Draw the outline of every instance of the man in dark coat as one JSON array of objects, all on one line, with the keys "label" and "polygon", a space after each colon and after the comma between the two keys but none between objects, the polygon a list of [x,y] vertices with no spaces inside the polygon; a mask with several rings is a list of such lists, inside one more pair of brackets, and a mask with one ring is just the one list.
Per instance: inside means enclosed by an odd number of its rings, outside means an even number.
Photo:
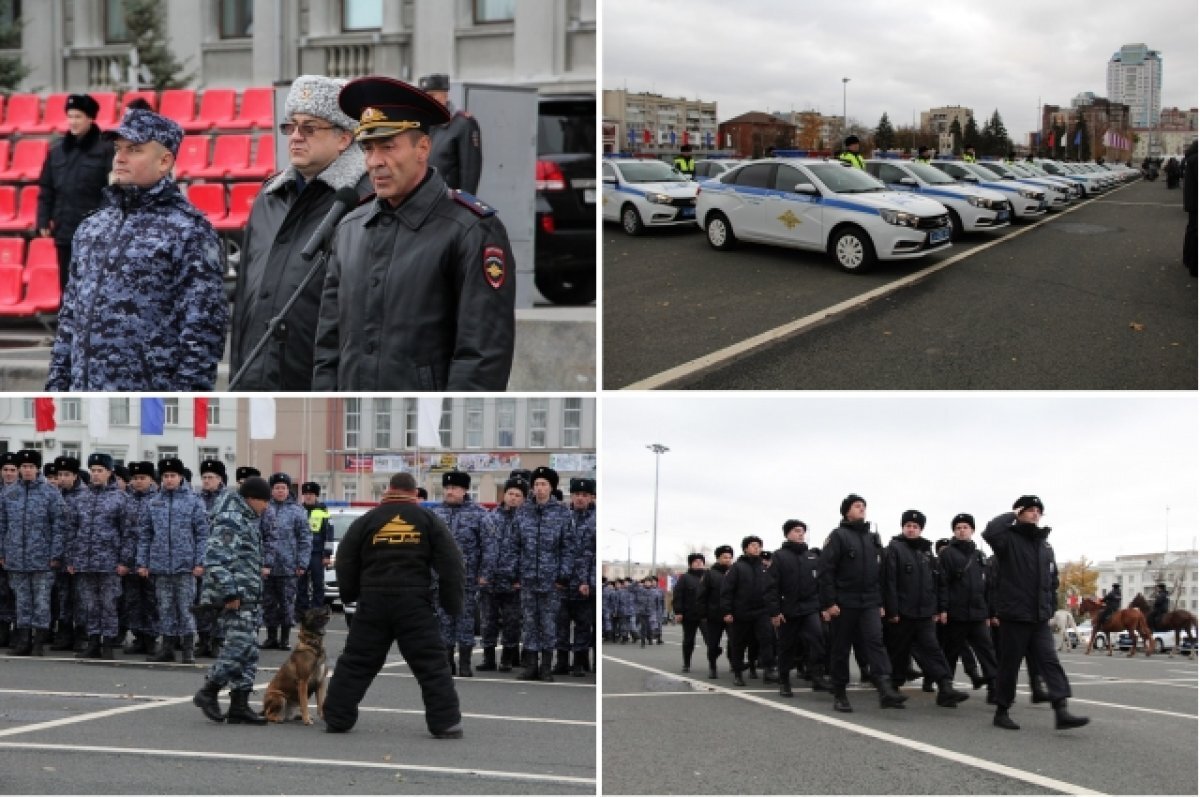
[{"label": "man in dark coat", "polygon": [[764,683],[774,682],[777,677],[773,657],[773,633],[767,613],[766,596],[769,580],[761,559],[762,539],[752,535],[742,539],[743,554],[730,568],[722,581],[721,596],[722,619],[729,626],[730,640],[730,659],[734,674],[733,684],[739,686],[746,686],[742,673],[746,668],[746,650],[752,639],[756,639],[764,668]]},{"label": "man in dark coat", "polygon": [[721,636],[728,631],[724,622],[721,607],[721,589],[723,580],[733,561],[733,547],[728,545],[721,545],[714,550],[716,561],[703,576],[699,599],[704,617],[706,650],[709,667],[708,677],[715,680],[718,676],[716,666],[717,661],[723,651],[720,645]]},{"label": "man in dark coat", "polygon": [[1157,583],[1151,611],[1148,618],[1148,622],[1152,630],[1156,630],[1162,617],[1169,611],[1169,594],[1165,583]]},{"label": "man in dark coat", "polygon": [[1183,171],[1183,186],[1184,208],[1188,216],[1183,248],[1183,263],[1192,277],[1197,277],[1197,156],[1198,146],[1197,141],[1193,141],[1187,150],[1185,155]]},{"label": "man in dark coat", "polygon": [[473,194],[477,192],[482,170],[482,154],[480,128],[477,120],[467,113],[456,109],[449,100],[449,79],[447,74],[430,74],[419,79],[418,86],[441,104],[449,116],[449,121],[433,128],[431,135],[430,165],[435,168],[449,187]]},{"label": "man in dark coat", "polygon": [[675,619],[683,628],[683,643],[682,647],[683,665],[681,672],[688,673],[694,648],[697,629],[701,629],[702,641],[704,637],[703,623],[705,619],[704,608],[700,600],[703,581],[706,571],[704,554],[692,553],[687,556],[688,570],[677,578],[673,592],[672,600]]},{"label": "man in dark coat", "polygon": [[440,175],[429,166],[430,129],[448,116],[433,98],[402,82],[381,76],[352,80],[338,96],[341,109],[359,122],[356,132],[376,194],[343,219],[337,229],[323,289],[314,360],[313,391],[397,390],[505,391],[513,359],[515,326],[515,268],[506,230],[494,211],[468,195],[449,189]]},{"label": "man in dark coat", "polygon": [[952,519],[953,539],[938,554],[940,577],[939,586],[939,600],[944,630],[944,654],[952,676],[959,656],[964,656],[964,670],[971,671],[965,656],[969,651],[974,653],[982,670],[982,676],[971,674],[973,684],[977,689],[982,683],[987,685],[987,703],[994,704],[997,663],[987,622],[990,616],[988,577],[988,568],[983,554],[972,539],[975,529],[975,520],[970,514],[960,513]]},{"label": "man in dark coat", "polygon": [[769,571],[770,583],[767,594],[767,613],[779,636],[780,661],[779,666],[780,696],[792,697],[790,672],[802,642],[814,691],[829,691],[833,685],[825,673],[826,651],[822,625],[819,615],[819,596],[818,573],[820,549],[810,548],[805,541],[807,527],[801,520],[790,519],[782,525],[786,539],[781,548],[774,553]]},{"label": "man in dark coat", "polygon": [[70,268],[73,236],[83,218],[101,205],[113,161],[114,150],[112,142],[103,138],[99,127],[94,122],[99,110],[99,103],[88,94],[71,94],[65,104],[69,132],[52,147],[44,163],[39,182],[37,225],[38,234],[43,237],[53,236],[58,256],[61,287],[65,294]]},{"label": "man in dark coat", "polygon": [[[272,320],[282,310],[313,264],[301,258],[301,252],[330,209],[340,188],[352,188],[361,196],[371,193],[361,150],[354,142],[353,133],[357,123],[340,109],[336,100],[345,81],[322,76],[302,75],[293,82],[285,102],[282,131],[287,138],[290,166],[267,180],[252,207],[245,234],[235,295],[231,339],[231,373],[238,373]],[[236,386],[241,390],[310,391],[313,367],[313,350],[324,276],[323,268],[311,279],[286,318],[286,329],[267,346]]]}]

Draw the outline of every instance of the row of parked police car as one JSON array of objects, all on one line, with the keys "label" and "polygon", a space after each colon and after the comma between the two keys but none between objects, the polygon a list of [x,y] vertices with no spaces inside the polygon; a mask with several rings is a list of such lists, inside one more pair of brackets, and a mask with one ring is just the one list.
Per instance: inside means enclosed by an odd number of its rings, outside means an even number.
[{"label": "row of parked police car", "polygon": [[805,157],[805,153],[778,150],[772,158],[746,161],[718,159],[697,160],[694,180],[660,160],[614,157],[602,160],[602,217],[620,224],[627,234],[638,235],[655,226],[700,225],[714,249],[728,250],[740,240],[829,253],[843,270],[860,273],[878,260],[912,259],[943,249],[967,233],[1003,228],[1016,221],[1036,218],[1140,177],[1139,171],[1119,164],[1070,163],[1041,159],[1014,162],[943,160],[925,162],[887,158],[866,159],[866,172],[834,159]]}]

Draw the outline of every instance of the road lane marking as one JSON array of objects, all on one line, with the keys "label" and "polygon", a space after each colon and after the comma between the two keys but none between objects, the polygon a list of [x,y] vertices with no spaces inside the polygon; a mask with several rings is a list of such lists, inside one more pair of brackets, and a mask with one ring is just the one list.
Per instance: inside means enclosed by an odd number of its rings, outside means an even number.
[{"label": "road lane marking", "polygon": [[[708,685],[708,688],[751,702],[848,731],[955,762],[1044,788],[1071,794],[1104,794],[1076,784],[1051,778],[926,743],[913,740],[793,706],[784,705],[772,700],[724,687]],[[667,675],[689,681],[693,679],[668,673],[637,663],[609,657],[611,661],[658,674]]]},{"label": "road lane marking", "polygon": [[[596,726],[594,721],[533,717],[468,713],[462,713],[463,718],[520,722],[588,726]],[[425,709],[367,708],[359,708],[363,712],[409,714],[425,716]],[[309,707],[315,709],[316,705],[312,703]]]},{"label": "road lane marking", "polygon": [[712,696],[718,693],[708,690],[702,691],[690,690],[688,691],[659,691],[644,693],[606,693],[601,696],[605,699],[618,698],[666,697],[677,696],[690,696],[697,695]]},{"label": "road lane marking", "polygon": [[1074,703],[1081,703],[1105,707],[1115,708],[1123,710],[1136,711],[1186,719],[1193,721],[1197,720],[1197,714],[1186,714],[1182,713],[1107,702],[1076,697],[1072,696],[1071,701]]},{"label": "road lane marking", "polygon": [[[521,681],[514,678],[482,678],[477,675],[467,680],[455,676],[454,680],[456,685],[473,682],[482,683],[501,683],[521,686],[532,685],[563,688],[594,688],[596,684],[587,682],[577,683],[557,680],[553,682],[531,681]],[[412,679],[414,675],[402,673],[381,673],[380,676],[386,677]]]},{"label": "road lane marking", "polygon": [[159,707],[182,704],[191,702],[192,697],[185,697],[141,703],[49,721],[14,727],[0,731],[0,738],[51,729],[68,725]]},{"label": "road lane marking", "polygon": [[649,390],[667,388],[673,384],[738,360],[798,334],[830,318],[840,315],[900,290],[973,255],[1022,235],[1045,224],[1053,222],[1090,204],[1093,200],[1088,200],[1061,211],[1052,216],[1048,214],[1036,221],[972,248],[899,279],[805,316],[624,386],[621,390]]},{"label": "road lane marking", "polygon": [[200,751],[170,750],[98,746],[7,742],[0,742],[0,748],[27,750],[42,750],[54,752],[87,752],[105,754],[151,756],[171,758],[190,758],[208,760],[233,761],[310,766],[354,768],[420,772],[436,774],[461,775],[481,778],[521,780],[591,786],[596,785],[596,779],[572,776],[422,765],[386,762],[352,761],[337,759],[322,759]]}]

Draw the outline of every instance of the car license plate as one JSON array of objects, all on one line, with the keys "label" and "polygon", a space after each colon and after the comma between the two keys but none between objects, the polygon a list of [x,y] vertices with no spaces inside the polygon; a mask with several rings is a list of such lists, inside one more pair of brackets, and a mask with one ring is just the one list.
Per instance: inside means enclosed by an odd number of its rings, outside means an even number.
[{"label": "car license plate", "polygon": [[1045,200],[1042,200],[1039,204],[1039,210],[1046,210],[1047,208],[1047,204]]},{"label": "car license plate", "polygon": [[583,201],[588,204],[595,204],[596,199],[595,196],[595,189],[583,189]]},{"label": "car license plate", "polygon": [[931,244],[937,244],[948,240],[950,236],[950,232],[949,228],[940,228],[931,231],[929,234],[929,239]]},{"label": "car license plate", "polygon": [[688,219],[695,218],[695,208],[688,207],[680,209],[680,219]]},{"label": "car license plate", "polygon": [[996,222],[1003,222],[1008,220],[1008,214],[1007,210],[997,211]]}]

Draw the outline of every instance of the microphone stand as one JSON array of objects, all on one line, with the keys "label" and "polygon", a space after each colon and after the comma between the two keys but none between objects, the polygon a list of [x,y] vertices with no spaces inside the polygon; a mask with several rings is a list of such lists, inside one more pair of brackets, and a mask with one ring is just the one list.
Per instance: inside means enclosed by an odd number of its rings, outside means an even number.
[{"label": "microphone stand", "polygon": [[259,357],[270,341],[274,338],[282,342],[286,336],[287,329],[283,324],[285,318],[313,278],[325,265],[329,255],[329,248],[322,248],[309,271],[277,315],[268,322],[266,331],[256,344],[241,367],[230,380],[226,391],[232,392],[254,362]]}]

